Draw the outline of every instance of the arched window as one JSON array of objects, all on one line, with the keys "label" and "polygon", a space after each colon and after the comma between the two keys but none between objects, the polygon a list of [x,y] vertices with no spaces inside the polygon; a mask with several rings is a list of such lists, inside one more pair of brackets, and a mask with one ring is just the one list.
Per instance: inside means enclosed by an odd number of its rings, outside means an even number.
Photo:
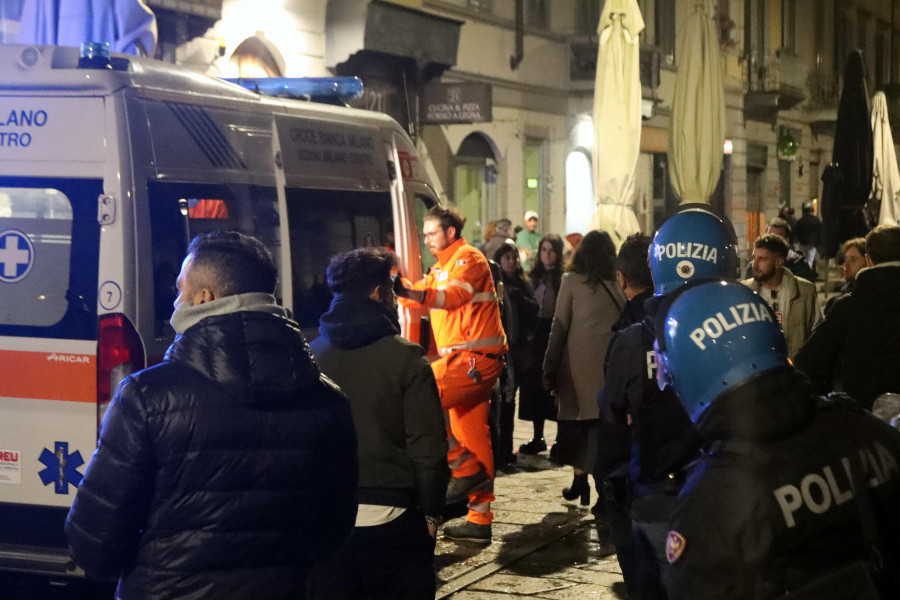
[{"label": "arched window", "polygon": [[229,61],[232,76],[253,78],[266,77],[282,77],[284,61],[277,49],[270,42],[258,34],[246,39],[237,46]]}]

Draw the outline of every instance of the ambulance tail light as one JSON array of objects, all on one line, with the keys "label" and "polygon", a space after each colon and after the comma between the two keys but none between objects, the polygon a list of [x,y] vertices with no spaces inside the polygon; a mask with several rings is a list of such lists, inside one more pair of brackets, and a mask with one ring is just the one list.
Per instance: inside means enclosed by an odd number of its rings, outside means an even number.
[{"label": "ambulance tail light", "polygon": [[112,398],[113,393],[119,382],[130,374],[144,367],[144,352],[137,332],[129,320],[122,314],[107,314],[100,317],[98,343],[97,413],[98,433],[100,424]]}]

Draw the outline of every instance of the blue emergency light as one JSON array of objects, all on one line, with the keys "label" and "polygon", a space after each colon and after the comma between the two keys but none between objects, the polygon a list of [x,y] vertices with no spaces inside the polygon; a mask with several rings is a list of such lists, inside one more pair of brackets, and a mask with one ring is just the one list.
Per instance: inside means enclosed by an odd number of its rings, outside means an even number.
[{"label": "blue emergency light", "polygon": [[361,97],[363,93],[363,82],[357,77],[310,77],[308,78],[240,78],[224,80],[264,95],[284,98],[309,99],[314,101],[330,103],[343,102]]}]

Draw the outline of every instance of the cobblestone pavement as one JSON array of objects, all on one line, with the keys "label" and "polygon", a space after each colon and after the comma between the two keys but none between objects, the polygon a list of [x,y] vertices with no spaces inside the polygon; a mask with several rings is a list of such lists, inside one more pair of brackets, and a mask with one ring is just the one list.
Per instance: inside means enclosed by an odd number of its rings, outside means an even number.
[{"label": "cobblestone pavement", "polygon": [[[506,473],[499,473],[495,483],[493,542],[489,547],[453,541],[439,536],[436,549],[436,564],[440,581],[437,599],[478,600],[537,598],[552,600],[583,599],[627,599],[621,573],[611,544],[598,533],[590,507],[562,499],[561,490],[571,483],[571,468],[550,463],[547,451],[535,456],[518,456],[518,467]],[[515,447],[529,439],[532,430],[530,422],[516,421]],[[548,445],[555,439],[555,424],[549,421],[544,429]],[[447,523],[461,524],[465,517],[459,517]],[[591,505],[597,500],[592,490]]]}]

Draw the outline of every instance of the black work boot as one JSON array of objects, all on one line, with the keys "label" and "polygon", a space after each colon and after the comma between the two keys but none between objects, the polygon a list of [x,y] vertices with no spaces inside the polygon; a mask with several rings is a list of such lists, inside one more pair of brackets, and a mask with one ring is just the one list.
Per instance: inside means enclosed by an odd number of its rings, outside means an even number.
[{"label": "black work boot", "polygon": [[484,470],[480,470],[472,475],[464,477],[451,477],[448,486],[445,505],[450,505],[467,500],[469,495],[474,492],[484,489],[489,489],[492,482]]},{"label": "black work boot", "polygon": [[449,539],[457,541],[461,541],[484,545],[489,545],[492,541],[492,529],[490,524],[483,525],[467,521],[464,524],[455,526],[445,526],[443,530],[444,536]]}]

